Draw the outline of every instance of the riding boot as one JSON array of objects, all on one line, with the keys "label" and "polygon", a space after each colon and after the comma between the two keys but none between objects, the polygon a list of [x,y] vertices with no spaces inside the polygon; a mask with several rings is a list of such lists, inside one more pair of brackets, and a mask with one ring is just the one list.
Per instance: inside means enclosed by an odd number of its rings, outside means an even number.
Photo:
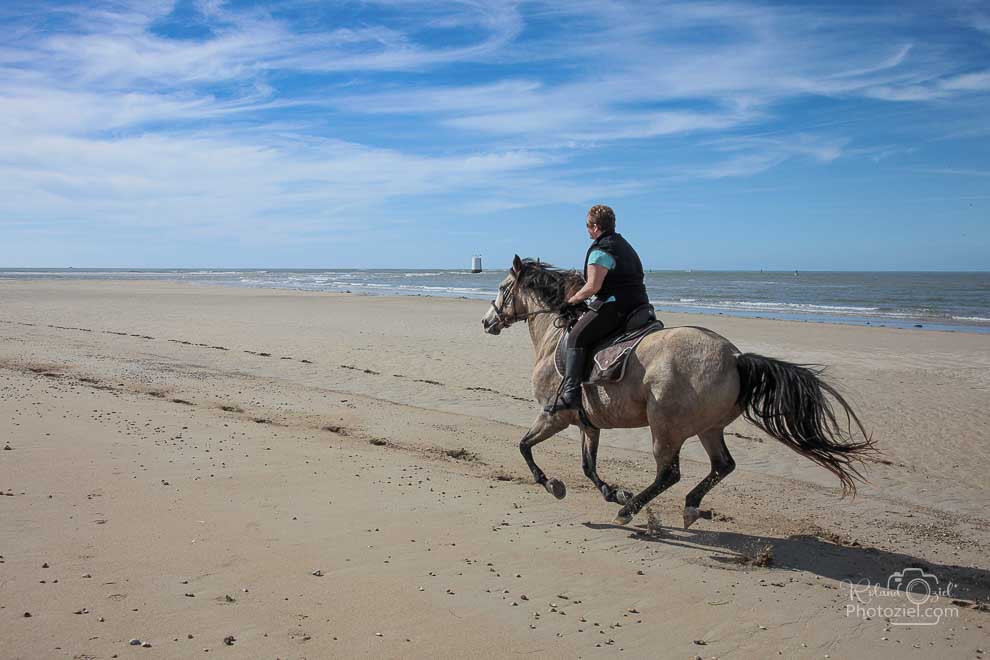
[{"label": "riding boot", "polygon": [[552,414],[566,410],[575,410],[580,407],[582,394],[582,383],[586,361],[586,348],[569,348],[566,353],[565,366],[565,373],[561,393],[557,400],[551,405],[545,407],[545,412]]}]

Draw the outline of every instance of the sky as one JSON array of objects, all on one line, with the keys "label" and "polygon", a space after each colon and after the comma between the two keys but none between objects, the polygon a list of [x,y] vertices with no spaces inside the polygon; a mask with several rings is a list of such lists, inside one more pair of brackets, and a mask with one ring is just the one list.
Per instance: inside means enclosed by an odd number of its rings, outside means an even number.
[{"label": "sky", "polygon": [[0,267],[461,268],[479,253],[488,267],[507,267],[515,253],[567,266],[581,265],[588,242],[583,220],[591,204],[607,203],[647,268],[772,269],[990,270],[990,2],[682,2],[461,0],[453,2],[404,0],[360,1],[87,0],[75,3],[5,0],[0,10]]}]

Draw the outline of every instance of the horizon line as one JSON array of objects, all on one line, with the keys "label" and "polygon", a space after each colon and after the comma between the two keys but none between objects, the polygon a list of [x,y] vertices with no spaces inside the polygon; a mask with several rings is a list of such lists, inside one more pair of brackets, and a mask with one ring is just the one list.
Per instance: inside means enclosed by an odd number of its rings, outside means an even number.
[{"label": "horizon line", "polygon": [[[159,270],[192,271],[202,270],[215,271],[235,271],[256,270],[279,271],[330,271],[334,270],[357,271],[371,270],[450,271],[469,271],[470,267],[428,266],[407,267],[385,266],[340,267],[326,266],[310,266],[292,267],[270,266],[191,266],[187,267],[171,266],[0,266],[0,271],[37,271],[52,270],[67,271],[71,270],[88,271],[100,270],[117,271],[152,271]],[[742,272],[787,273],[795,272],[822,273],[957,273],[990,274],[990,268],[982,269],[933,269],[889,268],[874,269],[854,268],[730,268],[723,269],[682,267],[684,268],[644,268],[644,272],[715,272],[738,273]],[[477,274],[493,271],[507,271],[509,268],[488,268]]]}]

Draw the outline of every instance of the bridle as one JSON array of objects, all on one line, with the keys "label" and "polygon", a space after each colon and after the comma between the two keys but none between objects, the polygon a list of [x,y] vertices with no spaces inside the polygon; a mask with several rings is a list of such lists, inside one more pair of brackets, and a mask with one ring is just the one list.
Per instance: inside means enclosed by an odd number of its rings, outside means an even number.
[{"label": "bridle", "polygon": [[513,323],[533,315],[540,312],[527,314],[522,316],[507,316],[502,313],[507,305],[514,307],[516,288],[518,284],[518,276],[513,278],[511,286],[507,290],[502,292],[502,303],[501,308],[496,305],[496,299],[492,299],[490,303],[495,315],[497,323],[501,324],[503,328],[507,328]]},{"label": "bridle", "polygon": [[513,278],[511,286],[502,293],[502,303],[501,308],[497,305],[495,299],[491,300],[490,303],[496,318],[496,322],[500,324],[504,328],[508,328],[514,323],[521,320],[525,320],[541,314],[556,314],[558,310],[546,309],[538,310],[519,315],[509,316],[503,313],[507,306],[514,308],[516,290],[518,281],[518,275]]}]

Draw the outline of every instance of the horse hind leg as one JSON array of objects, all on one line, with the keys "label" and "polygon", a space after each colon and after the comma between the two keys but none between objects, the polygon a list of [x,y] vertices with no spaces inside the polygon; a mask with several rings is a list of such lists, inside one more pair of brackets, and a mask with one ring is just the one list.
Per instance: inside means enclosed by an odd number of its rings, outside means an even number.
[{"label": "horse hind leg", "polygon": [[584,473],[604,497],[605,501],[622,505],[632,499],[632,493],[609,484],[602,480],[597,473],[597,455],[599,443],[600,430],[586,427],[582,427],[583,442],[582,447],[582,465]]},{"label": "horse hind leg", "polygon": [[641,492],[636,495],[620,509],[615,519],[616,524],[628,524],[637,513],[652,500],[665,490],[678,482],[680,478],[679,459],[679,452],[685,438],[673,439],[666,433],[653,428],[653,446],[657,469],[656,477],[653,483]]},{"label": "horse hind leg", "polygon": [[690,491],[685,500],[684,517],[684,529],[688,528],[701,517],[700,504],[705,495],[716,485],[733,471],[736,465],[727,448],[724,438],[724,428],[711,428],[699,434],[699,438],[709,456],[711,464],[710,473]]}]

